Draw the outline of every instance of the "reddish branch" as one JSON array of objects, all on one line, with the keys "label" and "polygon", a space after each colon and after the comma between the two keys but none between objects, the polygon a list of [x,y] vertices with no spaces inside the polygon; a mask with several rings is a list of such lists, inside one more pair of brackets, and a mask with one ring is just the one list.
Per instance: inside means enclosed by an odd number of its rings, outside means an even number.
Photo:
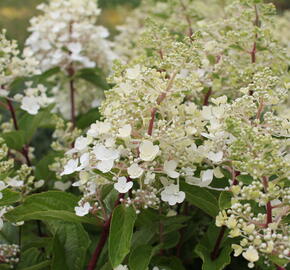
[{"label": "reddish branch", "polygon": [[[268,227],[268,224],[272,223],[272,206],[270,201],[268,201],[266,205],[266,213],[267,217],[266,224]],[[264,176],[263,179],[263,184],[265,193],[266,192],[268,191],[268,182],[269,182],[267,177]]]},{"label": "reddish branch", "polygon": [[[17,120],[15,110],[12,103],[9,99],[6,99],[8,106],[8,108],[10,112],[13,122],[13,123],[15,130],[19,130],[19,126]],[[24,157],[28,166],[31,166],[31,162],[29,156],[29,154],[28,145],[24,145],[21,151],[20,151]]]},{"label": "reddish branch", "polygon": [[180,3],[183,10],[185,14],[185,18],[188,24],[188,35],[191,40],[192,40],[193,31],[192,27],[192,23],[191,20],[186,11],[186,7],[182,0],[180,0]]},{"label": "reddish branch", "polygon": [[[113,213],[113,210],[109,217],[105,222],[103,225],[103,229],[98,243],[96,248],[92,256],[88,265],[87,270],[94,270],[97,264],[98,260],[105,245],[107,241],[109,235],[109,231]],[[119,194],[118,198],[115,202],[114,209],[120,204],[120,201],[123,197],[124,199],[125,194]]]},{"label": "reddish branch", "polygon": [[277,270],[287,270],[285,268],[278,265],[275,265]]},{"label": "reddish branch", "polygon": [[68,74],[70,78],[69,84],[70,86],[70,94],[71,112],[71,121],[73,125],[73,129],[76,125],[76,115],[75,98],[75,94],[76,90],[75,88],[73,76],[75,75],[75,71],[72,64],[71,64],[67,70]]},{"label": "reddish branch", "polygon": [[209,99],[212,93],[212,88],[210,88],[206,93],[204,97],[203,105],[206,106],[210,105],[209,104]]},{"label": "reddish branch", "polygon": [[[256,63],[257,44],[257,42],[258,36],[256,32],[254,39],[254,42],[252,48],[251,52],[250,50],[251,60],[252,64]],[[259,16],[258,12],[257,5],[254,5],[255,11],[255,17],[254,26],[259,27]],[[249,93],[249,95],[253,95],[253,90],[250,90]]]},{"label": "reddish branch", "polygon": [[226,227],[224,226],[222,226],[219,234],[216,241],[213,251],[211,253],[211,260],[213,261],[219,256],[220,248],[222,241],[223,238],[226,230]]},{"label": "reddish branch", "polygon": [[[166,98],[167,94],[168,91],[172,88],[173,84],[173,82],[177,74],[177,72],[174,72],[170,79],[168,84],[164,92],[161,93],[157,99],[157,105],[160,105],[165,98]],[[154,124],[155,118],[157,111],[157,107],[153,107],[151,111],[151,118],[149,122],[148,131],[147,130],[148,135],[152,136]]]}]

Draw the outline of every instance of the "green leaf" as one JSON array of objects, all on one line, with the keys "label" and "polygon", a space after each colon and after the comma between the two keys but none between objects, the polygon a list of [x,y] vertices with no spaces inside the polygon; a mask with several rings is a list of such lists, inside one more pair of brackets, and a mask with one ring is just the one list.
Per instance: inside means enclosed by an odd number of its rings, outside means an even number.
[{"label": "green leaf", "polygon": [[75,215],[74,211],[74,207],[77,205],[78,199],[77,197],[69,193],[58,191],[50,191],[36,194],[29,196],[24,200],[23,204],[17,207],[5,214],[5,216],[8,220],[12,222],[16,222],[30,220],[56,220],[54,219],[72,222],[80,222],[92,224],[97,226],[97,222],[95,218],[85,217],[80,217]]},{"label": "green leaf", "polygon": [[196,186],[189,185],[185,183],[182,182],[180,185],[181,190],[185,192],[186,194],[186,200],[195,206],[199,208],[209,215],[213,217],[216,217],[219,211],[218,204],[218,202],[215,196],[204,188],[203,188]]},{"label": "green leaf", "polygon": [[159,267],[159,269],[170,270],[185,270],[185,269],[182,263],[179,258],[172,256],[168,257],[162,256],[155,256],[152,261],[153,261],[153,265],[155,265]]},{"label": "green leaf", "polygon": [[175,247],[178,243],[180,238],[180,235],[178,231],[173,231],[169,233],[165,235],[164,234],[164,238],[161,249],[167,249]]},{"label": "green leaf", "polygon": [[218,257],[213,260],[212,260],[211,256],[212,252],[213,251],[215,246],[216,240],[220,234],[221,228],[218,228],[213,225],[211,225],[200,242],[195,248],[195,252],[202,260],[203,261],[202,270],[220,270],[226,268],[224,267],[231,263],[231,254],[232,250],[231,245],[233,241],[234,240],[228,239],[226,239],[224,235],[223,239],[218,256]]},{"label": "green leaf", "polygon": [[53,163],[55,158],[61,155],[60,153],[54,152],[50,152],[39,161],[36,165],[35,172],[35,176],[38,180],[42,179],[44,180],[48,180],[55,179],[55,172],[54,172],[49,169],[49,165]]},{"label": "green leaf", "polygon": [[138,231],[134,232],[134,234],[132,240],[132,248],[135,248],[141,244],[139,243],[148,244],[150,241],[154,236],[156,228],[156,226],[142,226]]},{"label": "green leaf", "polygon": [[0,244],[13,244],[18,242],[19,238],[18,231],[19,233],[19,228],[15,226],[14,226],[9,222],[4,222],[3,228],[0,231]]},{"label": "green leaf", "polygon": [[1,137],[2,136],[6,143],[9,148],[14,149],[20,151],[23,147],[25,143],[25,132],[21,130],[16,130],[18,131],[13,131],[5,133],[2,133]]},{"label": "green leaf", "polygon": [[231,203],[232,193],[228,191],[224,191],[220,193],[219,199],[218,203],[219,201],[219,206],[220,210],[223,210],[231,207]]},{"label": "green leaf", "polygon": [[136,219],[136,215],[135,210],[131,207],[125,207],[124,205],[120,205],[116,207],[113,213],[110,229],[109,240],[109,258],[111,263],[113,267],[115,267],[122,263],[123,260],[130,251],[132,237],[134,225]]},{"label": "green leaf", "polygon": [[250,175],[240,175],[236,177],[238,181],[240,181],[247,185],[251,184],[254,180]]},{"label": "green leaf", "polygon": [[25,143],[29,143],[34,135],[37,129],[44,121],[47,122],[49,118],[50,112],[53,106],[54,105],[52,105],[42,110],[36,115],[31,115],[25,112],[19,121],[19,127],[24,133],[24,137]]},{"label": "green leaf", "polygon": [[54,237],[53,246],[53,254],[52,265],[53,269],[58,269],[69,270],[68,266],[66,265],[65,254],[65,250],[60,241],[58,236],[57,235]]},{"label": "green leaf", "polygon": [[152,255],[152,247],[148,245],[142,245],[140,246],[139,246],[131,252],[129,259],[129,264],[130,270],[146,270],[150,262]]},{"label": "green leaf", "polygon": [[44,261],[45,259],[44,253],[39,250],[40,249],[35,248],[31,248],[21,253],[21,259],[18,265],[17,264],[17,269],[21,270],[32,267]]},{"label": "green leaf", "polygon": [[23,270],[36,270],[49,269],[46,267],[50,266],[51,262],[50,260],[45,260],[47,261],[44,261],[36,265],[24,268]]},{"label": "green leaf", "polygon": [[105,79],[105,76],[99,68],[87,68],[80,70],[76,76],[85,80],[102,89],[102,90],[106,90],[110,89],[110,87]]},{"label": "green leaf", "polygon": [[100,120],[100,116],[101,116],[98,108],[93,108],[86,113],[82,115],[80,115],[77,119],[76,126],[81,129],[84,129],[88,127],[93,123],[94,123],[98,120]]},{"label": "green leaf", "polygon": [[1,200],[0,198],[0,206],[10,205],[17,202],[21,200],[21,194],[18,192],[13,191],[9,189],[6,189],[2,191],[1,192],[3,196]]},{"label": "green leaf", "polygon": [[51,269],[56,270],[76,270],[85,269],[85,264],[86,254],[90,244],[90,240],[88,235],[81,224],[72,223],[66,222],[54,222],[50,223],[51,230],[54,235],[53,256]]},{"label": "green leaf", "polygon": [[282,259],[277,256],[271,255],[269,255],[269,259],[275,264],[282,267],[288,264],[289,262],[289,260],[288,260],[284,258],[284,260],[282,257]]}]

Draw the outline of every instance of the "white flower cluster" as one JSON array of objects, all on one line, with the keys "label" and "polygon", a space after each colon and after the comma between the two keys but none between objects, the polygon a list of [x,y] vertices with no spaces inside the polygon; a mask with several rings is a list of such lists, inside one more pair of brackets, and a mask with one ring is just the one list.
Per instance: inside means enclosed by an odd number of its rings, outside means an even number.
[{"label": "white flower cluster", "polygon": [[25,110],[30,114],[34,115],[38,113],[39,109],[47,106],[53,102],[53,99],[47,96],[47,88],[40,84],[36,86],[37,87],[32,86],[32,82],[26,82],[24,94],[17,94],[13,97],[10,97],[10,84],[16,79],[20,77],[28,77],[40,74],[39,65],[38,61],[34,57],[22,56],[19,51],[17,45],[16,41],[8,41],[5,37],[5,31],[3,31],[0,36],[1,53],[0,58],[0,96],[7,99],[11,101],[15,101],[21,103],[21,109]]},{"label": "white flower cluster", "polygon": [[26,48],[24,52],[26,56],[35,56],[40,62],[40,66],[43,71],[55,67],[60,67],[65,71],[72,67],[76,70],[83,68],[91,68],[97,66],[105,69],[109,68],[115,56],[111,49],[111,42],[106,39],[109,35],[108,30],[102,26],[97,26],[96,24],[100,11],[95,0],[65,0],[63,1],[53,0],[48,4],[40,4],[38,8],[43,14],[32,18],[30,22],[31,24],[29,30],[31,34],[26,42]]},{"label": "white flower cluster", "polygon": [[39,84],[34,87],[32,86],[32,82],[28,82],[27,84],[26,82],[26,88],[27,87],[24,92],[24,95],[20,94],[16,94],[14,97],[14,100],[21,103],[20,109],[27,111],[28,113],[32,115],[36,115],[40,109],[46,107],[54,102],[54,98],[50,97],[47,96],[47,88],[41,84]]},{"label": "white flower cluster", "polygon": [[38,61],[32,57],[28,57],[20,55],[16,41],[11,41],[7,40],[5,36],[6,32],[4,29],[0,35],[0,87],[1,85],[0,94],[5,97],[8,93],[2,87],[9,85],[14,80],[19,77],[24,77],[39,74],[40,72],[38,67],[39,65]]}]

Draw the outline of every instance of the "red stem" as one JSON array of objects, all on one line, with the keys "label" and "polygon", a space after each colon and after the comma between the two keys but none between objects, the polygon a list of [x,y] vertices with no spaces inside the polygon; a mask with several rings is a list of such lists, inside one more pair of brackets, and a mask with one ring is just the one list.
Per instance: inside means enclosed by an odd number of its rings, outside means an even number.
[{"label": "red stem", "polygon": [[211,253],[211,260],[213,261],[218,257],[220,250],[220,246],[226,230],[226,227],[224,226],[222,226],[219,234],[216,241],[213,251]]},{"label": "red stem", "polygon": [[12,103],[9,99],[5,99],[7,100],[8,107],[11,114],[15,130],[18,130],[19,129],[17,121],[16,114]]},{"label": "red stem", "polygon": [[[109,217],[105,222],[103,225],[103,229],[98,243],[96,248],[90,260],[88,265],[87,270],[94,270],[97,264],[98,260],[105,245],[107,241],[109,235],[109,231],[112,217],[113,211],[112,212]],[[115,202],[114,209],[120,204],[120,199],[124,198],[125,194],[119,194],[118,198]]]},{"label": "red stem", "polygon": [[[268,227],[268,224],[272,223],[272,208],[271,201],[268,201],[266,205],[266,209],[267,219],[266,224]],[[268,190],[268,179],[267,177],[263,177],[263,179],[264,191],[267,192]]]},{"label": "red stem", "polygon": [[156,111],[157,111],[157,108],[153,108],[151,111],[151,118],[149,124],[148,131],[148,135],[152,136],[154,124]]},{"label": "red stem", "polygon": [[76,90],[75,88],[73,76],[75,75],[75,71],[72,64],[71,64],[67,70],[68,74],[70,77],[69,86],[70,84],[70,94],[71,112],[71,121],[73,125],[73,128],[75,128],[76,124],[76,115],[75,98],[75,94]]},{"label": "red stem", "polygon": [[208,106],[209,104],[209,99],[212,93],[212,89],[210,88],[207,92],[204,97],[204,101],[203,104],[204,106]]},{"label": "red stem", "polygon": [[[12,102],[8,99],[6,99],[8,106],[9,111],[10,111],[13,122],[13,123],[15,130],[19,130],[19,128],[17,120],[16,115]],[[26,160],[27,165],[30,166],[31,166],[31,162],[29,156],[28,145],[24,145],[21,151],[20,151]]]},{"label": "red stem", "polygon": [[285,268],[278,265],[275,265],[277,270],[287,270]]}]

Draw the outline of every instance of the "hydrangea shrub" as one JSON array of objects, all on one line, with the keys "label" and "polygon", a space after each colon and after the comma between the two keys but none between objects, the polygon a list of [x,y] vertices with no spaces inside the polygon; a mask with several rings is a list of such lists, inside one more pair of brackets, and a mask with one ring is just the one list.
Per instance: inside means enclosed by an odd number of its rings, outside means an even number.
[{"label": "hydrangea shrub", "polygon": [[188,0],[144,1],[131,12],[115,37],[109,38],[109,31],[97,22],[101,12],[95,0],[53,0],[39,6],[40,14],[31,19],[30,34],[21,53],[16,42],[7,40],[5,30],[0,34],[0,97],[1,119],[0,154],[0,265],[3,269],[134,270],[173,270],[200,269],[204,270],[243,269],[286,270],[290,257],[289,225],[290,171],[289,135],[290,127],[289,92],[290,85],[289,14],[277,15],[273,4],[257,0],[214,1]]}]

